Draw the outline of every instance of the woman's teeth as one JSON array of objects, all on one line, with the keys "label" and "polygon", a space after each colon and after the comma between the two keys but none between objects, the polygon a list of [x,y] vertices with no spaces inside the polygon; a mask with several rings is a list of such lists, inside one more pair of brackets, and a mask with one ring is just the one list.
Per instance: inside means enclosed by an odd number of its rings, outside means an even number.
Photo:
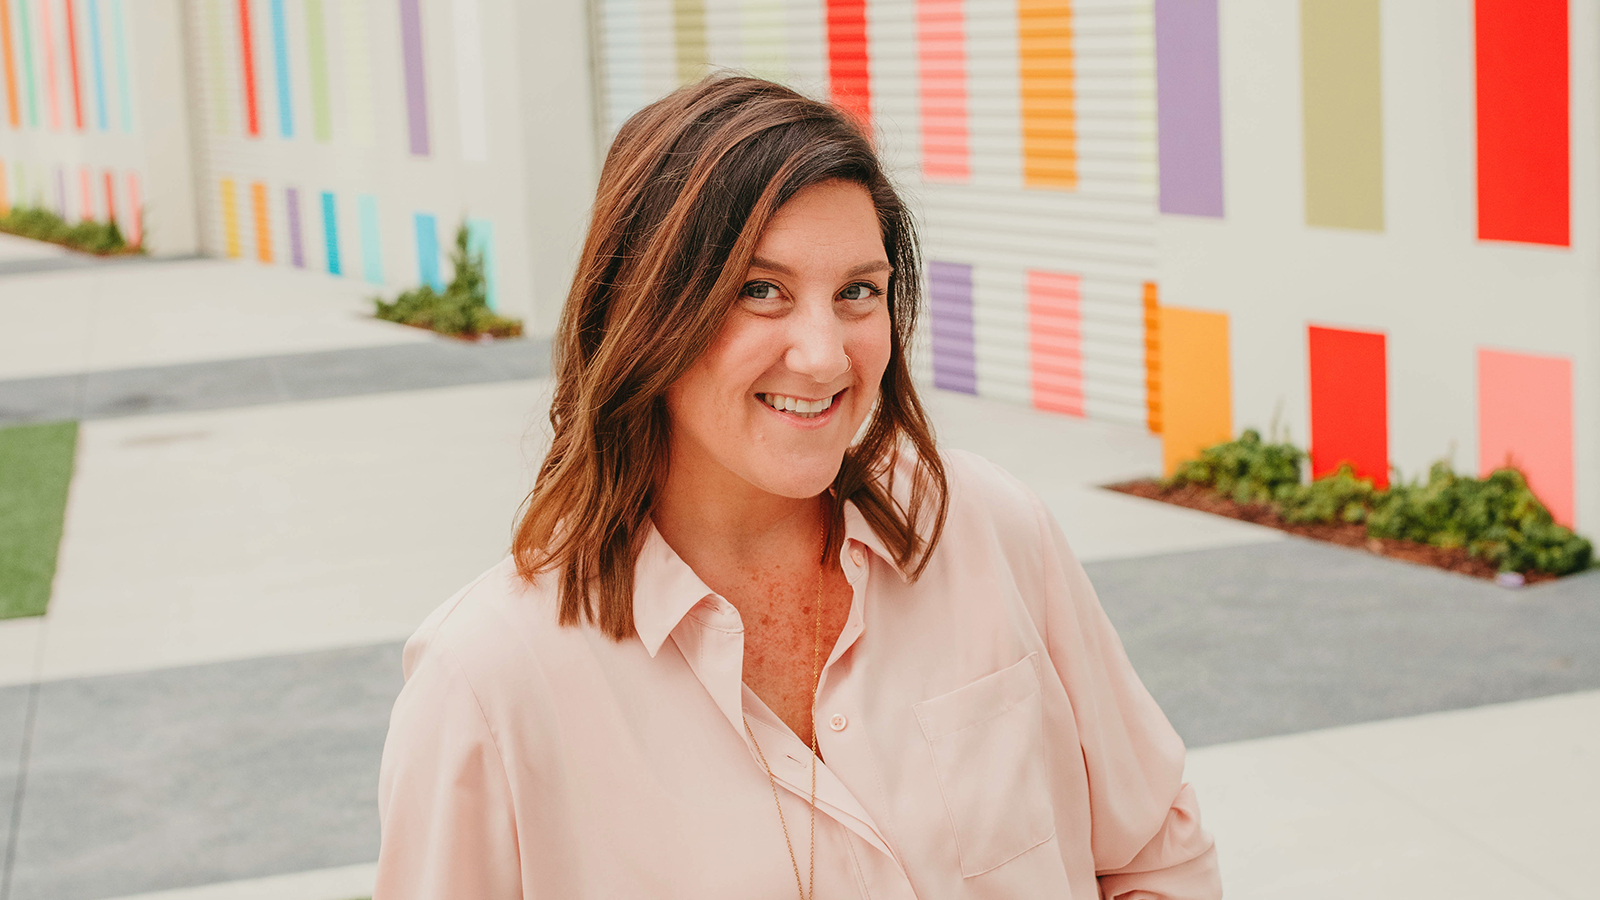
[{"label": "woman's teeth", "polygon": [[814,417],[830,407],[835,395],[818,400],[808,400],[774,394],[759,394],[760,399],[768,406],[779,411],[791,413],[803,418],[809,418]]}]

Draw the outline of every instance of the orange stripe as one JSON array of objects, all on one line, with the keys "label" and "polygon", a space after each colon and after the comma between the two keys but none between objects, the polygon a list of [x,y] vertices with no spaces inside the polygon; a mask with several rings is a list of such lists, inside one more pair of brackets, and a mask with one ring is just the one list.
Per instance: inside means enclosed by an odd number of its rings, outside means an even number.
[{"label": "orange stripe", "polygon": [[1075,189],[1078,185],[1075,104],[1075,68],[1072,44],[1072,0],[1018,0],[1018,30],[1024,181],[1027,186]]},{"label": "orange stripe", "polygon": [[1160,397],[1160,373],[1159,362],[1160,340],[1160,313],[1157,284],[1147,281],[1143,286],[1143,298],[1145,329],[1145,349],[1147,412],[1147,426],[1152,433],[1162,433],[1162,424]]},{"label": "orange stripe", "polygon": [[20,128],[20,118],[16,70],[10,7],[8,0],[0,0],[0,54],[3,58],[9,124],[14,128]]},{"label": "orange stripe", "polygon": [[251,187],[253,214],[256,242],[257,257],[260,261],[269,263],[273,261],[273,256],[268,213],[268,204],[266,186],[261,182],[254,182]]}]

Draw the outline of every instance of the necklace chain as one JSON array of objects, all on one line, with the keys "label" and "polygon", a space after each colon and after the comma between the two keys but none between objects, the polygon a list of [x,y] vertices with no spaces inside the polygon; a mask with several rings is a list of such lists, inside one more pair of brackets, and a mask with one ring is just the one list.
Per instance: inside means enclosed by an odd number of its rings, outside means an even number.
[{"label": "necklace chain", "polygon": [[792,865],[800,900],[814,900],[815,872],[816,770],[819,754],[815,709],[820,675],[820,659],[823,589],[826,551],[826,521],[822,533],[824,561],[819,562],[815,603],[815,620],[810,712],[811,738],[811,752],[810,769],[811,783],[809,804],[810,810],[810,857],[808,867],[808,885],[802,882],[796,854],[787,827],[774,775],[749,725],[748,716],[744,717],[745,730],[768,777]]}]

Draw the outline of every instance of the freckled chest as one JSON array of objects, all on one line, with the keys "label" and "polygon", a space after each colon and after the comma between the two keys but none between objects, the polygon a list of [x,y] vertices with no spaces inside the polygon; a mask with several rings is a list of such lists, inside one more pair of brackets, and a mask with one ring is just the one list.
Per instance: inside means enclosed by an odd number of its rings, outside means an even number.
[{"label": "freckled chest", "polygon": [[820,653],[815,652],[817,590],[814,571],[801,573],[772,570],[750,573],[730,601],[740,610],[744,623],[743,681],[808,745],[812,737],[810,709],[813,687],[814,653],[818,670],[825,664],[848,619],[853,592],[841,569],[835,563],[824,576]]}]

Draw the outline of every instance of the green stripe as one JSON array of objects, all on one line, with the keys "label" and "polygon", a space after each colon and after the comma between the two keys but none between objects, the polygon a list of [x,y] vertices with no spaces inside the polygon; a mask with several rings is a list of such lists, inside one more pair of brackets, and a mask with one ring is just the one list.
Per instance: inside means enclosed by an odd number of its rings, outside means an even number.
[{"label": "green stripe", "polygon": [[674,28],[674,40],[677,74],[680,83],[689,83],[698,80],[706,74],[709,64],[709,44],[706,31],[706,17],[705,0],[673,0]]},{"label": "green stripe", "polygon": [[306,0],[307,37],[313,112],[313,133],[317,140],[326,141],[331,139],[331,117],[329,95],[326,42],[323,8],[321,0]]},{"label": "green stripe", "polygon": [[1306,220],[1308,225],[1378,231],[1384,230],[1384,192],[1379,0],[1301,0],[1302,75]]},{"label": "green stripe", "polygon": [[32,30],[29,10],[30,4],[29,0],[20,0],[19,9],[22,52],[25,72],[28,118],[29,127],[39,128],[37,88],[34,69]]},{"label": "green stripe", "polygon": [[206,35],[206,71],[212,109],[213,129],[217,134],[229,134],[231,130],[231,109],[225,68],[224,27],[220,5],[221,0],[205,1],[204,24]]},{"label": "green stripe", "polygon": [[74,421],[0,428],[0,619],[43,615],[48,605],[62,533],[69,485],[72,476],[78,427]]}]

